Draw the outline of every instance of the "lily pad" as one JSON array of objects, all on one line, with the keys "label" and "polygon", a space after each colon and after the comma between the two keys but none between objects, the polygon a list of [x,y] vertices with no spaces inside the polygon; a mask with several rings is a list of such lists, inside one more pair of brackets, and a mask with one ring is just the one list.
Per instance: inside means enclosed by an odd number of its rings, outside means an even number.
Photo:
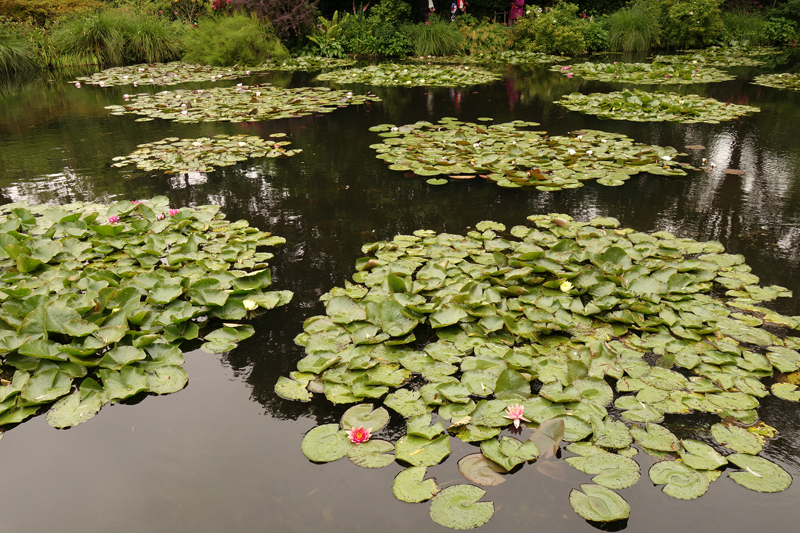
[{"label": "lily pad", "polygon": [[347,455],[352,445],[349,440],[346,432],[339,429],[339,424],[325,424],[314,428],[307,433],[303,439],[301,447],[303,454],[312,461],[319,462],[328,462],[337,460]]},{"label": "lily pad", "polygon": [[500,75],[480,68],[458,65],[431,65],[382,63],[364,67],[332,71],[318,75],[315,79],[319,81],[329,81],[341,84],[348,84],[361,83],[379,86],[443,86],[450,87],[471,85],[490,82],[499,79]]},{"label": "lily pad", "polygon": [[396,498],[402,501],[410,503],[419,503],[430,499],[440,491],[434,479],[424,479],[427,467],[412,467],[405,469],[395,476],[392,487],[392,491]]},{"label": "lily pad", "polygon": [[628,518],[630,514],[630,508],[627,502],[623,498],[613,491],[601,486],[589,484],[580,484],[580,491],[574,488],[570,493],[570,503],[575,512],[584,519],[596,522],[611,522]]},{"label": "lily pad", "polygon": [[502,437],[500,440],[496,439],[491,439],[481,442],[481,452],[488,458],[509,471],[519,464],[536,459],[539,455],[539,451],[535,443],[531,441],[527,441],[523,443],[512,437]]},{"label": "lily pad", "polygon": [[354,464],[367,468],[379,468],[387,466],[394,462],[394,444],[386,440],[374,439],[363,443],[352,445],[347,454],[350,459]]},{"label": "lily pad", "polygon": [[390,418],[387,410],[382,407],[373,410],[373,404],[359,404],[348,409],[342,416],[341,425],[344,430],[348,430],[354,427],[363,427],[369,429],[372,434],[376,433],[385,427],[388,423]]},{"label": "lily pad", "polygon": [[792,477],[782,468],[774,463],[763,458],[747,454],[737,454],[727,456],[729,462],[743,469],[745,471],[729,473],[729,477],[739,484],[749,489],[759,492],[780,492],[787,489],[792,484]]},{"label": "lily pad", "polygon": [[756,76],[753,80],[752,83],[763,86],[800,91],[800,74],[794,73],[777,73],[775,74],[764,74]]},{"label": "lily pad", "polygon": [[708,478],[704,473],[699,472],[680,462],[672,461],[663,461],[653,465],[649,471],[649,475],[654,484],[666,484],[662,491],[666,494],[678,499],[689,500],[697,498],[703,495],[708,490],[709,482]]},{"label": "lily pad", "polygon": [[659,63],[628,63],[618,62],[613,64],[605,63],[584,62],[570,65],[569,67],[554,66],[550,68],[565,75],[573,73],[587,79],[602,81],[637,84],[685,84],[718,82],[731,80],[733,77],[713,67],[687,63],[673,63],[669,64]]},{"label": "lily pad", "polygon": [[737,452],[746,454],[757,455],[763,449],[763,445],[759,437],[743,428],[735,426],[728,426],[718,423],[711,427],[712,434],[715,440],[724,446]]},{"label": "lily pad", "polygon": [[439,463],[451,453],[448,435],[443,435],[434,439],[411,435],[405,435],[398,440],[395,446],[395,455],[398,460],[403,461],[414,466],[433,466]]},{"label": "lily pad", "polygon": [[472,485],[454,485],[446,488],[436,495],[431,502],[430,513],[431,519],[438,524],[453,529],[470,529],[482,526],[494,515],[494,503],[478,501],[486,494],[484,490]]}]

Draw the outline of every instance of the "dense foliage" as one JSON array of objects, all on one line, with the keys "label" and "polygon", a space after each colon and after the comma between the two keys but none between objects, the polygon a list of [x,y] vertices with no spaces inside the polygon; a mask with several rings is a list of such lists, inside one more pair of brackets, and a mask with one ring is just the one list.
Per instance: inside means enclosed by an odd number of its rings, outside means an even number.
[{"label": "dense foliage", "polygon": [[277,38],[268,22],[261,21],[257,18],[238,14],[229,17],[222,17],[202,20],[197,28],[189,31],[185,39],[186,53],[184,57],[186,61],[218,66],[242,65],[255,66],[270,58],[289,58],[289,53]]}]

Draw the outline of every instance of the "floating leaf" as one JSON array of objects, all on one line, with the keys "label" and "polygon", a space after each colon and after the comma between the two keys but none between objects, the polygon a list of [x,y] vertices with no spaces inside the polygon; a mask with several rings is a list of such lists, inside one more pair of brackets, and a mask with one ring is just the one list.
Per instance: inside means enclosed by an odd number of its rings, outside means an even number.
[{"label": "floating leaf", "polygon": [[388,465],[394,462],[394,457],[393,453],[395,448],[394,444],[385,440],[375,439],[362,443],[352,445],[347,454],[350,459],[354,464],[367,468],[380,468]]},{"label": "floating leaf", "polygon": [[742,428],[735,426],[724,426],[723,424],[717,423],[711,427],[712,434],[715,440],[724,446],[740,453],[756,455],[763,449],[763,445],[758,436]]},{"label": "floating leaf", "polygon": [[398,440],[395,446],[395,455],[398,460],[408,463],[414,466],[433,466],[440,463],[446,456],[450,454],[450,447],[448,435],[443,435],[435,439],[430,439],[412,435],[405,435]]},{"label": "floating leaf", "polygon": [[512,437],[503,437],[499,440],[495,439],[484,440],[481,444],[481,451],[485,456],[504,468],[508,471],[512,470],[515,466],[524,462],[536,459],[539,455],[539,451],[536,444],[530,440],[523,443]]},{"label": "floating leaf", "polygon": [[574,489],[570,492],[570,504],[577,514],[587,520],[598,522],[611,522],[628,518],[630,513],[630,507],[624,499],[613,491],[601,486],[589,484],[580,484],[581,491]]},{"label": "floating leaf", "polygon": [[478,527],[486,523],[492,516],[494,512],[494,506],[492,502],[477,501],[485,495],[485,491],[473,485],[454,485],[444,489],[435,496],[431,502],[430,513],[431,519],[438,524],[453,529],[470,529]]},{"label": "floating leaf", "polygon": [[348,409],[342,416],[341,425],[344,430],[348,430],[354,427],[363,427],[369,429],[372,434],[376,433],[385,427],[388,423],[390,418],[388,411],[382,407],[374,409],[372,404],[359,404]]},{"label": "floating leaf", "polygon": [[352,445],[349,440],[345,431],[339,429],[339,424],[325,424],[312,429],[304,436],[301,447],[303,454],[309,459],[316,462],[328,462],[337,460],[347,455]]},{"label": "floating leaf", "polygon": [[405,469],[395,476],[392,486],[392,490],[395,497],[401,501],[412,503],[419,503],[430,499],[440,491],[434,479],[430,478],[423,481],[427,467],[412,467]]},{"label": "floating leaf", "polygon": [[703,495],[707,491],[709,484],[708,478],[703,474],[680,462],[670,461],[664,461],[655,464],[650,468],[649,475],[654,484],[666,484],[662,491],[666,494],[678,499],[689,500],[697,498]]},{"label": "floating leaf", "polygon": [[485,83],[499,79],[499,75],[480,68],[468,67],[456,65],[438,66],[384,63],[358,68],[332,71],[318,75],[315,80],[346,84],[361,83],[380,86],[443,86],[452,87]]},{"label": "floating leaf", "polygon": [[728,461],[743,469],[745,471],[729,473],[729,477],[739,484],[749,489],[760,492],[780,492],[787,489],[792,484],[792,477],[782,468],[774,463],[763,458],[747,454],[738,453],[727,456]]}]

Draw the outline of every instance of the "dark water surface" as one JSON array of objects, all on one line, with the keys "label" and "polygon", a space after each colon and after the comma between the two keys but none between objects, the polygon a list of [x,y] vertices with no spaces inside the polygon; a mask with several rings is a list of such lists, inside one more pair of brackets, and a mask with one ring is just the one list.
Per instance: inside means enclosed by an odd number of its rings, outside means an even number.
[{"label": "dark water surface", "polygon": [[[639,231],[667,230],[680,237],[721,241],[730,253],[742,253],[763,285],[780,284],[799,296],[768,304],[784,314],[800,315],[800,93],[751,85],[749,80],[764,69],[736,69],[737,81],[667,89],[758,106],[762,112],[727,123],[691,125],[602,121],[556,106],[551,102],[566,93],[618,90],[620,86],[566,78],[540,67],[528,70],[507,69],[504,81],[461,90],[372,88],[384,101],[343,109],[324,115],[249,124],[205,123],[186,126],[165,121],[137,122],[133,116],[110,116],[102,106],[119,103],[131,87],[104,88],[21,78],[0,83],[0,200],[55,204],[79,200],[107,202],[167,195],[172,206],[219,204],[230,220],[242,219],[289,240],[272,261],[275,288],[295,291],[294,301],[255,320],[256,335],[223,357],[196,351],[186,354],[189,385],[184,391],[163,397],[147,397],[135,404],[107,406],[90,422],[68,430],[54,430],[39,416],[6,433],[0,444],[0,532],[171,532],[446,531],[428,518],[428,504],[407,505],[393,498],[390,482],[402,468],[395,464],[379,470],[362,469],[345,460],[322,465],[311,464],[299,451],[303,434],[318,424],[337,422],[346,407],[334,408],[322,398],[307,404],[283,400],[272,393],[276,379],[294,369],[303,352],[292,340],[308,317],[325,312],[318,297],[350,277],[362,244],[421,229],[462,234],[483,219],[522,225],[530,214],[564,213],[581,220],[608,215]],[[470,120],[488,116],[499,122],[519,119],[539,122],[552,135],[587,127],[626,134],[641,142],[675,146],[702,144],[708,148],[682,159],[699,165],[702,156],[717,164],[714,172],[692,172],[682,179],[639,174],[620,187],[604,187],[588,181],[584,188],[551,193],[504,189],[477,179],[435,187],[387,169],[368,146],[381,140],[367,128],[382,123],[403,124],[449,116]],[[653,460],[639,453],[643,477],[634,487],[619,491],[633,509],[625,530],[635,532],[795,530],[800,514],[800,407],[770,396],[761,403],[761,418],[781,433],[761,455],[784,466],[798,482],[781,494],[760,494],[736,485],[724,474],[701,499],[685,502],[662,495],[645,474]],[[242,133],[265,135],[283,131],[303,153],[286,160],[256,160],[210,173],[171,176],[110,167],[112,157],[129,154],[138,144],[163,138]],[[557,480],[542,475],[534,465],[525,467],[500,486],[489,489],[486,498],[495,502],[496,514],[480,531],[593,531],[594,527],[575,514],[568,502],[569,491],[590,477],[565,465]],[[463,482],[455,462],[476,448],[451,438],[453,453],[446,462],[427,471],[442,484]],[[283,73],[244,81],[292,85],[310,84],[310,75]],[[745,170],[741,177],[720,172],[727,167]],[[389,429],[404,431],[400,418]]]}]

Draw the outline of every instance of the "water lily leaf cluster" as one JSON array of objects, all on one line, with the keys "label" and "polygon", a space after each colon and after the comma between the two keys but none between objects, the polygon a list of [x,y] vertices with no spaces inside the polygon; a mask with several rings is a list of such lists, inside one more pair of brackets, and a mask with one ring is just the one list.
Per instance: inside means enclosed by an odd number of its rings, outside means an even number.
[{"label": "water lily leaf cluster", "polygon": [[763,86],[800,91],[800,74],[796,73],[781,73],[779,74],[765,74],[757,76],[753,79],[752,83]]},{"label": "water lily leaf cluster", "polygon": [[459,65],[431,65],[383,63],[359,68],[332,71],[318,75],[315,79],[319,81],[329,81],[341,84],[361,83],[380,86],[444,86],[448,87],[473,85],[492,82],[501,78],[500,75],[478,67]]},{"label": "water lily leaf cluster", "polygon": [[117,402],[141,393],[165,394],[181,390],[187,381],[181,344],[185,341],[203,341],[202,348],[212,352],[228,351],[253,334],[253,328],[240,320],[288,302],[293,294],[287,291],[264,291],[272,282],[267,262],[273,255],[258,248],[282,244],[284,239],[248,226],[247,221],[227,222],[217,206],[171,209],[165,196],[142,202],[120,202],[110,205],[80,202],[57,207],[10,204],[0,208],[0,354],[3,380],[0,389],[0,426],[19,423],[48,406],[47,422],[56,427],[70,427],[92,418],[104,404]]},{"label": "water lily leaf cluster", "polygon": [[250,75],[254,69],[247,69],[236,66],[228,67],[220,67],[206,66],[176,62],[164,63],[140,64],[121,67],[114,67],[95,73],[90,76],[77,77],[76,80],[87,84],[104,86],[139,85],[172,85],[190,82],[210,82],[241,78]]},{"label": "water lily leaf cluster", "polygon": [[708,83],[732,80],[734,77],[713,67],[683,63],[668,64],[656,63],[603,63],[583,62],[564,67],[556,65],[550,69],[558,71],[567,76],[573,74],[592,80],[638,84],[679,84]]},{"label": "water lily leaf cluster", "polygon": [[363,104],[367,101],[380,100],[374,96],[357,95],[343,90],[331,90],[325,87],[282,88],[266,84],[253,86],[218,87],[206,89],[164,91],[153,95],[147,94],[132,95],[124,105],[105,106],[114,115],[135,114],[145,116],[136,121],[147,121],[159,118],[187,123],[224,121],[235,122],[269,120],[298,117],[315,113],[329,113],[342,106]]},{"label": "water lily leaf cluster", "polygon": [[606,119],[626,120],[644,122],[668,121],[682,123],[718,123],[722,121],[735,119],[740,116],[761,111],[757,107],[719,102],[712,98],[705,98],[690,94],[684,95],[668,92],[648,92],[635,89],[631,90],[625,89],[620,92],[583,94],[575,92],[565,96],[555,102],[571,110],[594,115]]},{"label": "water lily leaf cluster", "polygon": [[531,187],[544,191],[581,187],[584,181],[595,180],[602,185],[613,186],[621,185],[633,175],[643,172],[668,176],[685,176],[688,165],[677,161],[677,149],[636,143],[625,135],[593,130],[577,131],[568,136],[548,136],[545,132],[522,129],[539,125],[535,123],[522,121],[491,125],[464,122],[451,118],[443,118],[435,124],[425,121],[402,126],[384,124],[370,128],[386,139],[382,143],[370,145],[378,152],[377,157],[389,163],[392,170],[410,172],[427,178],[444,174],[454,179],[472,178],[480,175],[506,188]]},{"label": "water lily leaf cluster", "polygon": [[713,46],[703,50],[687,50],[684,54],[672,55],[657,55],[652,58],[653,63],[683,63],[689,65],[695,65],[717,67],[748,66],[760,66],[765,63],[764,57],[780,53],[779,49],[772,47],[749,47],[733,46],[725,47]]},{"label": "water lily leaf cluster", "polygon": [[353,65],[357,62],[351,59],[330,58],[319,56],[300,56],[300,57],[278,60],[280,59],[272,59],[265,61],[257,70],[301,71],[310,71],[335,68],[341,68]]},{"label": "water lily leaf cluster", "polygon": [[[484,220],[465,236],[424,230],[363,246],[352,280],[322,296],[327,314],[308,318],[295,341],[306,351],[288,380],[310,393],[322,394],[334,404],[352,404],[365,413],[385,407],[407,419],[406,434],[395,441],[395,460],[416,469],[395,479],[394,493],[405,501],[422,501],[434,495],[435,483],[422,486],[426,471],[449,457],[451,437],[480,446],[481,453],[461,458],[458,469],[472,482],[492,487],[511,479],[526,464],[536,460],[552,462],[562,440],[569,442],[569,464],[593,477],[569,498],[577,514],[595,522],[627,518],[629,505],[613,491],[634,485],[642,474],[633,456],[640,450],[659,459],[648,474],[670,496],[683,499],[700,497],[725,468],[730,478],[753,491],[783,491],[792,479],[781,467],[760,457],[759,437],[740,426],[755,423],[760,399],[770,393],[761,380],[800,369],[800,339],[788,334],[800,325],[800,318],[781,315],[759,304],[791,293],[780,286],[761,286],[740,255],[726,253],[720,242],[700,242],[663,232],[649,234],[621,228],[614,218],[597,218],[584,223],[556,214],[529,216],[530,224],[507,229],[503,224]],[[708,412],[724,421],[712,427],[713,443],[678,437],[693,429],[690,421],[681,426],[674,415]],[[445,522],[438,502],[430,511],[436,522],[457,528],[461,522]],[[523,441],[517,435],[538,428]],[[468,509],[481,496],[476,493],[466,505]]]},{"label": "water lily leaf cluster", "polygon": [[[292,143],[288,141],[267,140],[260,137],[242,134],[232,136],[221,134],[210,138],[206,137],[181,139],[176,137],[171,137],[158,141],[138,145],[138,149],[127,156],[115,157],[113,167],[121,167],[134,164],[140,169],[148,171],[163,170],[170,173],[196,171],[201,172],[212,172],[216,166],[230,166],[247,159],[265,157],[269,158],[290,157],[302,151],[301,149],[288,150],[284,147]],[[270,135],[277,138],[286,137],[282,132]]]},{"label": "water lily leaf cluster", "polygon": [[432,56],[413,58],[416,62],[432,64],[473,64],[528,65],[549,64],[566,61],[572,58],[565,56],[560,56],[537,52],[522,50],[506,50],[501,52],[480,52],[468,55],[454,56]]}]

